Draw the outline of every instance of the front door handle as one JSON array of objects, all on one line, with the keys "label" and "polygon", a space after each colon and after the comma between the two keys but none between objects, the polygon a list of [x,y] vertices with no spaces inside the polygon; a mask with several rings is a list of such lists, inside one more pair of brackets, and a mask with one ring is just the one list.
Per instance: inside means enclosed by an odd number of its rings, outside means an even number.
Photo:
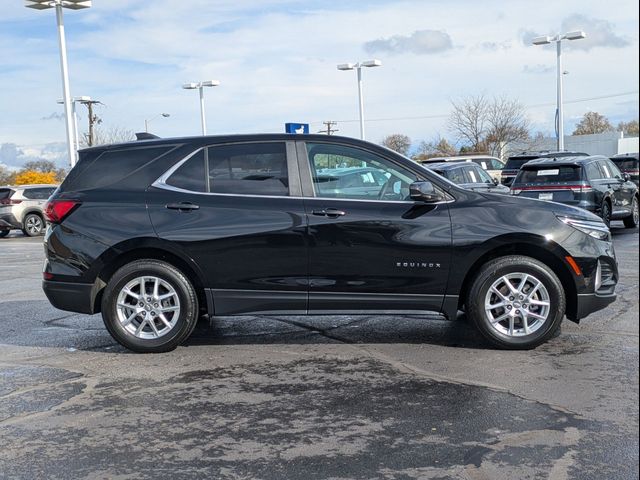
[{"label": "front door handle", "polygon": [[331,218],[335,218],[346,215],[346,212],[335,208],[328,208],[324,209],[320,209],[311,211],[313,215],[320,216],[325,216]]},{"label": "front door handle", "polygon": [[170,203],[166,205],[167,210],[168,209],[174,210],[187,211],[196,210],[200,208],[199,205],[194,204],[189,202],[181,202],[179,203]]}]

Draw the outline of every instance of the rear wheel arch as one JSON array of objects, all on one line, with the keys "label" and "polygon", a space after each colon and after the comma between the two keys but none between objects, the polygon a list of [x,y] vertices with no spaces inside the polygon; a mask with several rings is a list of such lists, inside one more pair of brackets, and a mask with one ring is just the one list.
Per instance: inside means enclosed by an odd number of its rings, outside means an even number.
[{"label": "rear wheel arch", "polygon": [[566,303],[566,313],[568,318],[574,318],[577,311],[577,289],[571,272],[569,268],[557,254],[553,253],[548,249],[539,244],[522,242],[515,242],[500,245],[486,252],[473,263],[467,271],[460,290],[458,300],[458,308],[461,308],[474,279],[484,264],[497,258],[515,255],[530,257],[539,261],[549,266],[560,280],[565,291]]},{"label": "rear wheel arch", "polygon": [[[200,307],[206,309],[208,305],[204,279],[201,273],[197,271],[197,267],[190,265],[190,261],[183,258],[179,255],[161,246],[155,246],[149,247],[139,247],[131,248],[114,256],[105,253],[106,258],[101,259],[103,266],[97,275],[95,282],[97,288],[93,289],[96,293],[93,303],[96,314],[100,309],[102,295],[107,284],[113,275],[117,270],[125,265],[138,260],[146,259],[163,261],[171,265],[181,271],[189,280],[196,291]],[[118,245],[113,250],[118,250]]]}]

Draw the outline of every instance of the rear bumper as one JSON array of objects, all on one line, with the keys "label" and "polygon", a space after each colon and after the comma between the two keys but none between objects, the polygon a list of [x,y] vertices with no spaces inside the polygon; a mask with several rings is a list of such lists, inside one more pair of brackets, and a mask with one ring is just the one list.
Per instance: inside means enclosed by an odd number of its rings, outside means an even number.
[{"label": "rear bumper", "polygon": [[607,295],[601,295],[593,293],[594,294],[579,294],[577,300],[577,309],[575,318],[568,317],[570,320],[577,321],[595,312],[603,309],[616,300],[617,296],[615,293]]},{"label": "rear bumper", "polygon": [[13,214],[0,214],[0,229],[4,230],[9,229],[18,229],[23,227],[21,225]]},{"label": "rear bumper", "polygon": [[48,281],[44,280],[42,284],[43,290],[51,304],[57,309],[74,312],[89,314],[95,313],[94,304],[95,295],[94,288],[94,284]]}]

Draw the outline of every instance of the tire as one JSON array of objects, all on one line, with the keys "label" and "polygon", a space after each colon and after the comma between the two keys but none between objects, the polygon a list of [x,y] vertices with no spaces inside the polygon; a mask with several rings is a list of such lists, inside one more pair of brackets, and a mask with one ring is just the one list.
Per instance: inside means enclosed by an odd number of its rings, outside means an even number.
[{"label": "tire", "polygon": [[611,219],[611,208],[609,202],[605,200],[602,205],[601,210],[601,217],[603,221],[607,226],[608,227],[610,227]]},{"label": "tire", "polygon": [[640,220],[639,217],[639,212],[638,197],[634,197],[632,203],[632,214],[626,218],[623,219],[624,225],[627,228],[636,228]]},{"label": "tire", "polygon": [[[189,280],[180,270],[165,262],[149,259],[144,259],[129,263],[117,270],[109,281],[102,298],[102,317],[108,331],[118,343],[135,352],[142,353],[158,353],[171,351],[184,341],[193,331],[197,322],[199,309],[196,291]],[[145,295],[140,297],[143,282]]]},{"label": "tire", "polygon": [[[524,256],[508,256],[492,260],[484,265],[473,280],[466,299],[467,315],[486,339],[495,346],[506,349],[531,349],[556,336],[566,311],[566,297],[561,282],[549,267],[537,260]],[[517,294],[510,295],[506,280],[517,290],[522,284],[522,301]],[[498,305],[503,301],[507,306],[485,309],[486,301],[490,305]],[[534,297],[527,301],[527,294],[532,292]],[[524,311],[528,313],[526,322],[523,317]],[[534,318],[533,313],[545,319]]]},{"label": "tire", "polygon": [[0,230],[0,238],[3,238],[7,236],[10,232],[10,230]]},{"label": "tire", "polygon": [[22,231],[25,236],[32,237],[38,236],[43,234],[46,226],[44,219],[39,214],[35,213],[31,213],[26,215],[23,221],[23,226]]}]

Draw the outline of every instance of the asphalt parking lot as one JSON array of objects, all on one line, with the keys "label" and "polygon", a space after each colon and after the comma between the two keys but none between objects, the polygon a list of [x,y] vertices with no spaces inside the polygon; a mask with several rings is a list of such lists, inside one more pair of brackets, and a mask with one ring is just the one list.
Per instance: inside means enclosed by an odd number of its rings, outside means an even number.
[{"label": "asphalt parking lot", "polygon": [[565,321],[561,335],[533,351],[509,352],[491,349],[463,320],[452,322],[415,316],[250,317],[218,318],[202,321],[188,343],[170,354],[136,356],[116,345],[103,326],[100,316],[77,315],[51,308],[40,288],[43,251],[40,239],[28,239],[16,234],[0,241],[0,478],[129,478],[314,479],[318,478],[455,479],[573,478],[618,479],[638,478],[638,230],[612,229],[621,271],[618,302],[575,325]]}]

